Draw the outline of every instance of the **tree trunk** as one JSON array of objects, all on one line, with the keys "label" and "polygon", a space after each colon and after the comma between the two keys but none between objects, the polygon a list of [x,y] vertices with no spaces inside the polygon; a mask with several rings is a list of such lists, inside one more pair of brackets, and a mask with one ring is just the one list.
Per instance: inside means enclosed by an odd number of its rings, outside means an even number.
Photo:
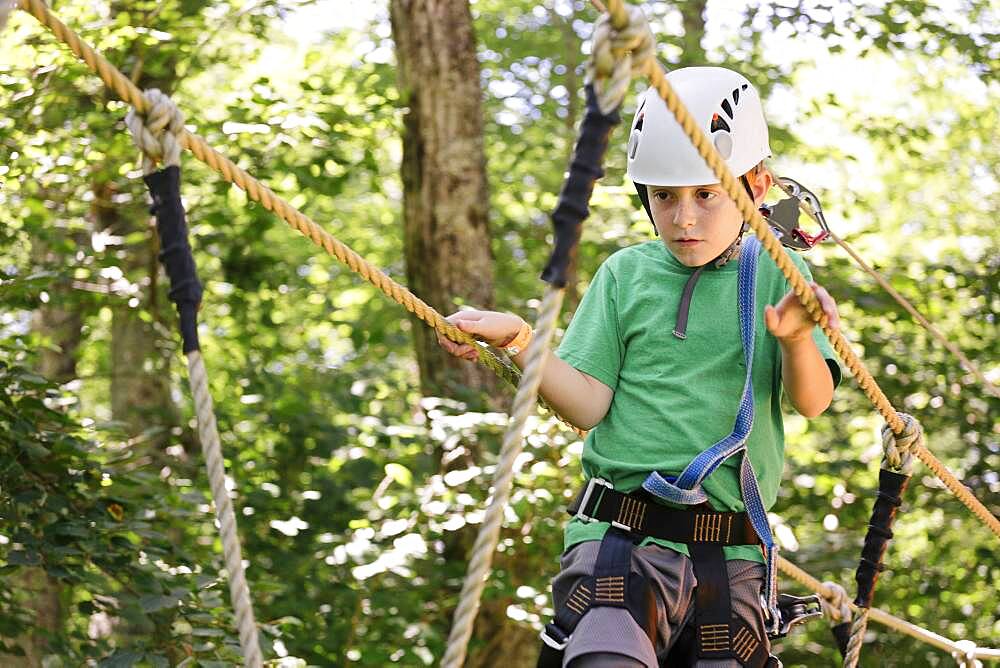
[{"label": "tree trunk", "polygon": [[[404,240],[408,286],[431,306],[448,315],[461,304],[486,309],[493,308],[493,259],[490,246],[480,78],[471,13],[467,0],[390,0],[390,13],[398,63],[400,92],[407,108],[404,118],[402,175],[404,195]],[[414,338],[423,394],[461,398],[477,408],[485,401],[496,401],[498,380],[484,367],[453,358],[437,346],[435,333],[420,322],[414,325]],[[474,631],[473,643],[482,650],[470,652],[467,663],[469,667],[492,665],[516,648],[535,647],[534,632],[514,624],[506,615],[507,600],[484,601]],[[475,534],[472,529],[455,533],[448,550],[458,559],[466,559]],[[495,640],[504,639],[498,653]]]},{"label": "tree trunk", "polygon": [[[462,304],[489,310],[493,305],[493,263],[487,214],[488,199],[486,182],[480,78],[471,15],[467,0],[391,0],[390,9],[393,35],[396,45],[400,89],[407,108],[404,123],[402,175],[404,194],[404,241],[408,285],[418,296],[446,315]],[[453,358],[437,346],[435,332],[414,320],[414,338],[422,391],[426,395],[451,396],[474,401],[484,390],[492,395],[497,381],[486,368]]]}]

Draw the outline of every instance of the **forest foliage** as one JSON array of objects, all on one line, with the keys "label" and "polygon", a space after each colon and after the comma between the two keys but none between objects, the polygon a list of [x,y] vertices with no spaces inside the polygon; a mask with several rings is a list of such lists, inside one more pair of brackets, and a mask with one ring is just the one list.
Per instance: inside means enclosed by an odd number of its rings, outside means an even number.
[{"label": "forest foliage", "polygon": [[[0,648],[13,657],[25,635],[45,634],[47,666],[222,666],[237,662],[237,641],[174,317],[158,270],[145,190],[123,119],[127,109],[35,19],[16,11],[0,37],[0,460]],[[188,155],[183,161],[183,193],[204,293],[201,333],[265,655],[286,665],[430,665],[441,660],[466,563],[454,532],[471,537],[481,518],[507,416],[473,411],[450,397],[420,397],[410,324],[403,310]],[[772,126],[773,169],[804,182],[821,197],[830,224],[992,379],[999,383],[1000,242],[1000,143],[1000,17],[994,2],[962,0],[945,8],[919,1],[709,3],[703,40],[686,44],[681,15],[688,2],[646,4],[667,67],[704,61],[739,68],[761,87]],[[163,87],[186,114],[188,126],[398,281],[404,276],[399,168],[402,114],[386,7],[382,3],[302,2],[66,2],[52,3],[60,17],[144,87]],[[543,289],[538,277],[552,241],[549,220],[574,141],[594,8],[578,0],[477,0],[472,3],[481,68],[497,305],[530,319]],[[995,514],[1000,514],[1000,402],[838,248],[829,243],[807,254],[817,279],[837,298],[846,335],[896,407],[919,416],[934,451]],[[852,586],[877,479],[880,418],[848,377],[827,414],[807,422],[788,413],[786,476],[773,517],[784,555],[816,576]],[[995,537],[918,464],[875,597],[877,606],[942,635],[995,646],[1000,635],[1000,566]],[[551,612],[547,581],[556,573],[567,496],[580,484],[580,441],[547,414],[532,419],[486,598],[507,603],[505,625],[540,628]],[[578,258],[579,294],[601,261],[618,248],[651,238],[650,225],[624,177],[625,128],[613,134],[605,177],[595,191]],[[952,665],[947,654],[873,624],[865,654],[874,666]],[[787,666],[837,665],[838,657],[824,620],[779,643]],[[127,369],[114,356],[122,313],[144,324],[150,355]],[[166,387],[167,406],[123,417],[111,401],[116,391],[156,383]],[[31,601],[39,577],[57,589],[57,623],[50,633],[37,626]],[[80,323],[71,346],[59,330],[38,326],[41,313],[71,314]],[[42,373],[46,360],[70,355],[69,375]],[[472,654],[490,656],[480,639]]]}]

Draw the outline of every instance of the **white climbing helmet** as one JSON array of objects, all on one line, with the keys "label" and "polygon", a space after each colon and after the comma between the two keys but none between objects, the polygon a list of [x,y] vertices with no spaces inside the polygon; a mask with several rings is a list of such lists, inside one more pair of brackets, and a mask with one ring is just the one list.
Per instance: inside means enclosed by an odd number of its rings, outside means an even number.
[{"label": "white climbing helmet", "polygon": [[[713,143],[735,177],[741,176],[770,155],[767,124],[764,118],[760,99],[753,85],[741,74],[722,67],[687,67],[667,73],[667,78],[697,123]],[[633,122],[627,149],[627,175],[636,184],[668,186],[686,186],[716,184],[719,180],[701,157],[655,88],[649,88],[641,98]]]}]

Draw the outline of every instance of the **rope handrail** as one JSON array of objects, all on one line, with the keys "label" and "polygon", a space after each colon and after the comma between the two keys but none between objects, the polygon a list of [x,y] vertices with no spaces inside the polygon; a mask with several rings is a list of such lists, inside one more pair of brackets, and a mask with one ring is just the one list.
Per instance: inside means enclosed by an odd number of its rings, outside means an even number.
[{"label": "rope handrail", "polygon": [[[914,624],[908,621],[894,616],[878,608],[870,608],[870,619],[890,628],[948,652],[964,654],[971,651],[975,659],[1000,660],[1000,649],[977,647],[970,650],[963,641],[957,642]],[[779,557],[778,567],[784,574],[827,600],[833,600],[837,597],[834,589],[827,584],[820,581],[801,568],[784,557]],[[859,608],[852,601],[846,601],[852,612],[857,612]]]},{"label": "rope handrail", "polygon": [[[180,136],[180,144],[198,159],[245,192],[247,196],[278,216],[293,228],[435,330],[456,342],[476,345],[476,340],[452,325],[436,310],[350,248],[261,182],[213,148],[200,136],[184,129]],[[146,112],[149,102],[139,88],[119,70],[57,18],[42,0],[18,0],[19,7],[33,16],[63,42],[123,101],[131,105],[141,114]],[[505,364],[491,351],[484,348],[478,357],[481,363],[512,386],[517,386],[520,376],[516,370]],[[570,423],[539,398],[538,404],[550,411],[580,436],[586,433]]]},{"label": "rope handrail", "polygon": [[[860,387],[894,432],[901,433],[904,428],[904,423],[883,391],[840,331],[831,328],[811,286],[786,253],[746,191],[733,175],[702,129],[697,125],[667,79],[664,70],[654,57],[650,57],[636,67],[647,76],[694,146],[709,167],[720,180],[720,185],[734,202],[772,259],[788,281],[794,293],[811,317],[822,329],[841,359],[856,378]],[[944,482],[948,489],[1000,538],[1000,521],[925,447],[919,447],[913,452]],[[623,0],[609,0],[607,9],[616,24],[628,20]]]}]

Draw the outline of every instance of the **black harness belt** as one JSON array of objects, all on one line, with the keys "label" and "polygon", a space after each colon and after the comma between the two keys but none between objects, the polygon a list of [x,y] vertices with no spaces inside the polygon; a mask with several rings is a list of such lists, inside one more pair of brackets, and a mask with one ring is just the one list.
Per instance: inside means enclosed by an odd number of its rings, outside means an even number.
[{"label": "black harness belt", "polygon": [[669,508],[648,498],[645,492],[640,489],[636,493],[626,494],[614,490],[610,484],[598,478],[592,478],[567,509],[568,513],[585,521],[609,522],[616,528],[654,538],[687,544],[700,543],[723,545],[756,545],[761,543],[746,513],[738,512],[719,512],[701,508],[689,509],[679,509]]},{"label": "black harness belt", "polygon": [[[646,537],[682,543],[688,546],[698,584],[695,591],[694,622],[681,633],[666,658],[668,665],[693,665],[697,660],[734,658],[747,668],[759,668],[782,665],[767,650],[767,643],[747,624],[733,615],[728,574],[723,547],[727,545],[759,545],[760,541],[745,512],[719,512],[706,508],[672,509],[657,503],[642,490],[629,494],[616,491],[608,481],[593,477],[567,510],[571,515],[584,521],[609,522],[611,526],[601,543],[593,576],[580,580],[542,633],[543,645],[538,664],[539,668],[557,668],[561,666],[565,648],[580,619],[591,607],[606,606],[625,608],[656,645],[655,603],[649,583],[630,568],[632,549]],[[792,623],[815,614],[810,600],[782,596],[789,608],[796,608],[780,626],[784,633]]]}]

